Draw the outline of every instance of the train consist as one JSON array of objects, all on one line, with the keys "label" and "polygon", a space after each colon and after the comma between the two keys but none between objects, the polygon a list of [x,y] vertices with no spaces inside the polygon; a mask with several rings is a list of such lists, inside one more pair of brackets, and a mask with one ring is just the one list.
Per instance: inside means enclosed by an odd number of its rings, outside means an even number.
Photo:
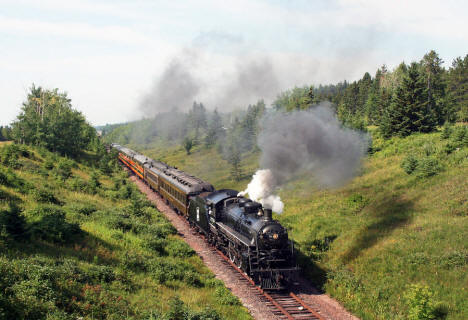
[{"label": "train consist", "polygon": [[176,212],[186,218],[193,227],[203,234],[210,243],[222,251],[244,272],[258,285],[264,289],[282,289],[288,286],[298,269],[295,260],[293,244],[288,238],[287,230],[277,221],[272,219],[272,211],[265,208],[259,203],[238,195],[238,191],[229,189],[215,190],[212,185],[183,171],[159,161],[151,159],[130,149],[113,143],[110,148],[117,150],[119,160],[155,191],[159,193]]}]

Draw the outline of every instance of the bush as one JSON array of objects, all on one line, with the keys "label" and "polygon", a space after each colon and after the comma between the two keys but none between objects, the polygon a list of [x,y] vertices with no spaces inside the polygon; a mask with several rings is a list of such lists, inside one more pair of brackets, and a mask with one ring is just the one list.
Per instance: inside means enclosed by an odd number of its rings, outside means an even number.
[{"label": "bush", "polygon": [[39,206],[27,212],[27,216],[31,218],[34,222],[31,224],[30,229],[31,234],[34,238],[56,243],[67,243],[71,241],[82,234],[82,232],[78,224],[66,222],[64,211],[59,208],[51,206]]},{"label": "bush", "polygon": [[447,155],[452,153],[452,152],[456,150],[456,148],[457,148],[455,144],[451,142],[448,142],[444,147],[444,151]]},{"label": "bush", "polygon": [[408,174],[412,174],[418,166],[418,159],[413,155],[411,154],[406,157],[403,160],[401,164],[401,168]]},{"label": "bush", "polygon": [[240,305],[240,303],[239,299],[235,296],[224,286],[217,286],[215,290],[215,294],[218,302],[224,305]]},{"label": "bush", "polygon": [[153,251],[159,254],[160,255],[164,255],[166,254],[166,250],[165,250],[167,243],[168,242],[164,239],[154,239],[150,238],[152,239],[146,239],[144,240],[143,245],[144,247]]},{"label": "bush", "polygon": [[454,135],[453,134],[454,141],[458,142],[462,142],[463,141],[466,134],[467,128],[464,126],[460,126],[455,128]]},{"label": "bush", "polygon": [[20,214],[19,208],[14,205],[10,204],[8,210],[0,210],[0,239],[7,240],[17,240],[27,238],[25,217]]},{"label": "bush", "polygon": [[5,170],[4,171],[1,167],[0,170],[0,184],[5,186],[14,188],[19,191],[23,193],[27,193],[28,191],[32,189],[32,186],[23,179],[16,175],[11,169]]},{"label": "bush", "polygon": [[434,303],[432,299],[433,293],[428,286],[417,284],[412,284],[409,288],[405,294],[404,293],[404,298],[408,307],[408,320],[436,319],[436,308]]},{"label": "bush", "polygon": [[88,216],[97,211],[97,209],[95,205],[91,204],[85,204],[73,203],[67,207],[69,210],[80,214],[83,215]]},{"label": "bush", "polygon": [[58,204],[58,205],[62,204],[55,196],[51,191],[44,189],[36,189],[32,192],[32,196],[35,201],[42,203]]},{"label": "bush", "polygon": [[183,258],[192,256],[196,253],[195,252],[188,244],[180,240],[176,239],[171,239],[167,244],[165,248],[165,250],[170,256]]},{"label": "bush", "polygon": [[447,123],[445,125],[444,123],[443,129],[441,134],[441,138],[444,139],[448,139],[450,136],[452,132],[452,126]]},{"label": "bush", "polygon": [[80,192],[86,193],[90,193],[91,189],[88,185],[88,183],[80,177],[74,177],[70,179],[69,178],[66,182],[66,185],[70,190]]},{"label": "bush", "polygon": [[90,178],[88,184],[91,190],[96,191],[101,185],[100,181],[99,180],[99,174],[95,171],[93,171],[90,176]]},{"label": "bush", "polygon": [[44,161],[43,166],[46,170],[52,170],[54,167],[54,160],[52,158],[48,158]]},{"label": "bush", "polygon": [[134,225],[128,214],[121,212],[104,212],[108,215],[106,219],[106,224],[109,228],[113,229],[117,229],[123,231],[123,232],[127,232],[133,229]]},{"label": "bush", "polygon": [[178,262],[168,259],[160,258],[156,258],[151,260],[147,261],[147,268],[151,273],[152,277],[161,284],[165,284],[169,281],[182,281],[190,286],[199,287],[203,285],[200,278],[199,279],[199,274],[192,265],[186,262],[176,261]]},{"label": "bush", "polygon": [[62,158],[58,161],[55,171],[56,175],[60,178],[64,180],[65,180],[71,177],[72,173],[72,168],[76,166],[76,163],[70,159]]},{"label": "bush", "polygon": [[140,272],[142,271],[146,271],[147,269],[146,262],[145,264],[146,259],[142,256],[132,251],[129,251],[125,253],[121,259],[121,265],[123,269],[123,270]]},{"label": "bush", "polygon": [[20,163],[18,161],[19,157],[25,155],[29,156],[29,152],[23,147],[18,146],[20,145],[14,144],[4,146],[1,150],[0,148],[0,163],[8,167],[15,169],[17,169],[21,167]]},{"label": "bush", "polygon": [[216,311],[211,308],[206,308],[200,312],[196,312],[189,309],[187,307],[181,299],[177,295],[169,300],[169,310],[164,314],[163,319],[166,320],[221,320],[222,318]]},{"label": "bush", "polygon": [[417,169],[417,176],[423,178],[432,176],[436,174],[440,171],[441,171],[441,167],[437,159],[429,157],[428,158],[424,158],[419,161]]}]

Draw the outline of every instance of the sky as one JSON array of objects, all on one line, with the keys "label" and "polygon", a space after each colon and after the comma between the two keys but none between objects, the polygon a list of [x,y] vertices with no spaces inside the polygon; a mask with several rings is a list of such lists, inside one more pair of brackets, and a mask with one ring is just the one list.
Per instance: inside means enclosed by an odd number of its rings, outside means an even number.
[{"label": "sky", "polygon": [[435,50],[449,68],[454,58],[468,54],[468,1],[354,0],[303,1],[257,0],[218,1],[98,0],[69,1],[57,0],[0,0],[0,125],[7,125],[16,118],[32,84],[50,89],[56,88],[67,93],[74,107],[85,115],[91,124],[98,125],[134,120],[176,107],[180,109],[190,108],[192,100],[202,101],[208,108],[228,109],[243,107],[263,97],[268,104],[280,92],[294,86],[326,84],[360,79],[367,70],[372,76],[383,63],[391,70],[400,63],[420,60],[429,50]]}]

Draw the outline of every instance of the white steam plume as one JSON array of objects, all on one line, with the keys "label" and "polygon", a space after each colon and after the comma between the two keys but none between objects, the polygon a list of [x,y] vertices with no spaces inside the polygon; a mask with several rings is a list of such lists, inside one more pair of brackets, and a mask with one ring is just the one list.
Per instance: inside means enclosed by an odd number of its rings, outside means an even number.
[{"label": "white steam plume", "polygon": [[260,169],[254,174],[252,179],[245,190],[239,193],[239,196],[243,196],[249,193],[249,197],[254,201],[260,202],[265,208],[270,209],[278,213],[282,213],[284,205],[279,196],[273,194],[274,190],[276,186],[275,179],[270,169]]}]

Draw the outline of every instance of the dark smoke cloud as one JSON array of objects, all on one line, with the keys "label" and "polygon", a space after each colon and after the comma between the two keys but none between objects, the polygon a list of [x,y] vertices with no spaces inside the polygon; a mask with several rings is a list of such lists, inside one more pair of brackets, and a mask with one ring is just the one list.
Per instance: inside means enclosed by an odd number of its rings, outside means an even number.
[{"label": "dark smoke cloud", "polygon": [[260,99],[274,97],[280,90],[279,82],[272,62],[268,57],[264,56],[263,57],[249,58],[237,61],[237,74],[231,78],[231,81],[227,81],[225,90],[218,98],[218,104],[230,110],[248,105],[256,102]]},{"label": "dark smoke cloud", "polygon": [[256,102],[261,99],[273,98],[281,89],[271,60],[266,57],[251,57],[238,58],[233,72],[223,72],[214,79],[206,80],[205,69],[210,63],[202,53],[194,49],[185,49],[180,54],[173,58],[151,89],[144,97],[140,106],[140,110],[145,117],[152,117],[160,113],[173,110],[186,111],[191,107],[194,101],[201,101],[209,108],[226,112],[245,107]]},{"label": "dark smoke cloud", "polygon": [[141,110],[145,116],[154,116],[162,112],[166,112],[177,109],[187,109],[194,101],[202,86],[201,80],[196,77],[191,70],[197,62],[198,58],[197,54],[191,50],[184,50],[180,55],[172,59],[159,80],[154,85],[150,92],[144,98],[140,106]]},{"label": "dark smoke cloud", "polygon": [[357,174],[368,144],[368,137],[362,133],[342,127],[329,106],[323,104],[308,111],[300,111],[289,113],[277,113],[271,114],[264,119],[263,128],[258,138],[258,145],[262,152],[260,162],[261,168],[270,169],[273,175],[277,186],[282,184],[293,178],[303,174],[311,174],[315,184],[320,187],[333,187],[340,186]]}]

